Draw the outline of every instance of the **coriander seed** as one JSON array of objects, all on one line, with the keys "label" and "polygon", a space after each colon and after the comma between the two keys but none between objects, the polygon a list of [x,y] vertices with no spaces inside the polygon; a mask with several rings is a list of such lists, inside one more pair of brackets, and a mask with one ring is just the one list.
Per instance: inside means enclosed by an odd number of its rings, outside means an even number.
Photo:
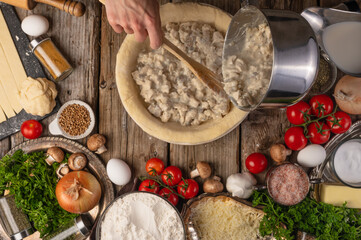
[{"label": "coriander seed", "polygon": [[72,136],[78,136],[84,133],[89,128],[91,120],[89,111],[84,106],[77,104],[72,104],[68,106],[61,112],[58,123],[63,131]]}]

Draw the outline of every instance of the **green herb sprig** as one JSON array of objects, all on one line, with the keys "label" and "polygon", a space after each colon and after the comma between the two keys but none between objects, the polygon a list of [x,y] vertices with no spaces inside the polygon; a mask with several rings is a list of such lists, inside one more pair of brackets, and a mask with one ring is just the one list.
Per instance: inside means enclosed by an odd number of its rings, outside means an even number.
[{"label": "green herb sprig", "polygon": [[55,189],[57,182],[56,170],[60,164],[58,163],[48,166],[45,160],[47,156],[42,152],[36,152],[25,154],[20,149],[11,156],[8,155],[4,156],[0,162],[0,196],[4,194],[5,190],[9,190],[10,194],[14,194],[17,207],[20,207],[33,223],[35,229],[39,231],[42,237],[53,232],[57,229],[73,220],[78,215],[69,213],[61,208],[56,198]]},{"label": "green herb sprig", "polygon": [[296,232],[299,230],[309,233],[317,237],[318,240],[334,240],[338,239],[351,240],[357,240],[361,239],[361,216],[358,209],[346,208],[346,203],[340,207],[336,207],[332,205],[316,201],[308,197],[299,204],[292,206],[282,206],[274,202],[266,192],[255,191],[252,197],[253,206],[261,205],[265,206],[263,210],[266,214],[260,224],[260,232],[262,236],[274,234],[272,235],[277,239],[295,239]]}]

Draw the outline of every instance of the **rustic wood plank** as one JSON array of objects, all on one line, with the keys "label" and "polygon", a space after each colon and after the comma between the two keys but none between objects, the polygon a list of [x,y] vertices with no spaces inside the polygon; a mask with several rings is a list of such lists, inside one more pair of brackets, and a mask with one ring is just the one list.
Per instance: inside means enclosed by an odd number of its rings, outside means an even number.
[{"label": "rustic wood plank", "polygon": [[6,154],[10,149],[10,142],[9,138],[7,138],[0,141],[0,158]]},{"label": "rustic wood plank", "polygon": [[174,3],[183,2],[194,2],[203,3],[215,6],[219,8],[228,12],[233,15],[238,11],[241,6],[241,1],[231,0],[225,0],[221,1],[217,0],[175,0],[171,1]]},{"label": "rustic wood plank", "polygon": [[[270,146],[274,143],[284,143],[283,137],[286,130],[290,125],[290,124],[287,120],[286,114],[284,109],[275,109],[273,110],[257,110],[250,113],[247,121],[242,123],[241,150],[242,167],[242,171],[247,171],[245,165],[245,160],[251,153],[258,152],[265,154],[268,158],[268,166],[272,165],[272,162],[269,156],[269,150]],[[262,173],[256,175],[257,180],[261,183],[264,179],[266,171]]]},{"label": "rustic wood plank", "polygon": [[[155,156],[162,159],[166,164],[167,160],[168,144],[150,136],[140,129],[133,120],[129,117],[121,103],[116,84],[115,74],[116,58],[119,48],[126,35],[124,34],[116,34],[112,29],[107,20],[105,6],[102,10],[101,49],[101,68],[99,82],[99,132],[107,136],[108,141],[107,146],[109,151],[101,155],[106,162],[111,158],[120,158],[126,161],[132,167],[134,176],[145,175],[145,164],[148,159]],[[168,1],[160,1],[160,3],[165,3]]]},{"label": "rustic wood plank", "polygon": [[187,146],[171,144],[170,149],[170,164],[180,167],[185,175],[185,177],[189,177],[190,171],[195,170],[196,162],[201,161],[205,161],[211,164],[213,170],[212,173],[220,177],[224,183],[226,179],[229,175],[234,173],[239,172],[239,149],[240,127],[238,127],[230,133],[220,139],[213,142],[207,144],[203,144],[195,146]]}]

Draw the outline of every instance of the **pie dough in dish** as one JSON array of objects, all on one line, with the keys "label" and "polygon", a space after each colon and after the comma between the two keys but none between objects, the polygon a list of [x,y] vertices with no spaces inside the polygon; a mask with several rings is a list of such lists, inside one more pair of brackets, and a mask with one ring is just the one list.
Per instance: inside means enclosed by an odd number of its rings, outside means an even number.
[{"label": "pie dough in dish", "polygon": [[[167,122],[162,122],[160,118],[153,116],[147,109],[149,105],[140,94],[140,89],[133,78],[132,73],[136,71],[137,67],[137,61],[139,54],[149,49],[149,42],[141,43],[136,42],[133,35],[128,35],[125,39],[117,55],[116,74],[116,80],[120,96],[123,104],[126,110],[133,120],[147,133],[157,138],[170,143],[192,145],[206,143],[217,139],[223,136],[238,126],[247,115],[247,113],[240,110],[230,104],[229,112],[225,116],[216,118],[203,122],[199,125],[195,125],[183,126],[178,122],[171,121]],[[208,24],[224,34],[227,30],[231,17],[226,13],[217,8],[211,6],[192,3],[186,3],[174,4],[170,3],[161,6],[160,11],[163,27],[170,23],[198,22]]]}]

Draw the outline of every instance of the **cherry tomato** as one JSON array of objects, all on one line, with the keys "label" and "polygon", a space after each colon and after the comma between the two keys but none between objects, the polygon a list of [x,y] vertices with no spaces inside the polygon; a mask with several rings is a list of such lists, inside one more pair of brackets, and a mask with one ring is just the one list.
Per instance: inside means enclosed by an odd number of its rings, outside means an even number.
[{"label": "cherry tomato", "polygon": [[350,127],[352,123],[351,118],[347,113],[341,111],[337,111],[334,115],[334,117],[332,116],[327,117],[326,121],[327,125],[331,128],[331,132],[335,134],[340,134],[346,132]]},{"label": "cherry tomato", "polygon": [[311,113],[311,108],[309,104],[303,101],[301,101],[296,104],[287,108],[286,112],[289,122],[295,125],[299,125],[305,123],[305,120],[310,120],[308,119],[304,119],[307,118],[305,115],[306,112],[309,116]]},{"label": "cherry tomato", "polygon": [[165,198],[169,201],[175,206],[176,206],[179,200],[179,197],[177,195],[167,188],[164,188],[160,190],[159,195]]},{"label": "cherry tomato", "polygon": [[267,167],[267,160],[265,156],[263,154],[259,153],[251,153],[247,158],[245,162],[247,169],[252,173],[256,174],[264,171]]},{"label": "cherry tomato", "polygon": [[314,122],[310,124],[307,126],[309,139],[313,144],[323,144],[327,142],[329,140],[330,136],[330,128],[325,123],[321,122]]},{"label": "cherry tomato", "polygon": [[172,166],[168,166],[161,174],[162,181],[167,185],[169,186],[173,186],[177,184],[181,181],[182,175],[181,171],[178,167]]},{"label": "cherry tomato", "polygon": [[146,170],[149,175],[154,176],[158,176],[164,169],[164,164],[162,160],[158,158],[152,158],[148,160],[146,164]]},{"label": "cherry tomato", "polygon": [[304,132],[302,127],[290,127],[286,132],[284,137],[287,147],[293,150],[300,150],[304,148],[307,144],[307,139],[304,135]]},{"label": "cherry tomato", "polygon": [[184,179],[186,180],[182,180],[179,184],[177,190],[180,195],[184,196],[185,199],[189,199],[194,197],[198,194],[199,190],[199,188],[198,184],[195,180],[191,179]]},{"label": "cherry tomato", "polygon": [[147,180],[142,181],[140,185],[138,190],[141,191],[151,192],[154,193],[158,193],[160,189],[159,184],[153,180],[149,179],[145,179]]},{"label": "cherry tomato", "polygon": [[324,116],[329,114],[332,112],[333,108],[333,103],[332,99],[328,96],[324,94],[320,94],[322,95],[317,95],[311,98],[310,102],[312,114],[318,117]]},{"label": "cherry tomato", "polygon": [[43,129],[41,123],[35,120],[28,120],[24,122],[23,122],[21,126],[21,132],[24,137],[28,139],[35,139],[41,136]]}]

